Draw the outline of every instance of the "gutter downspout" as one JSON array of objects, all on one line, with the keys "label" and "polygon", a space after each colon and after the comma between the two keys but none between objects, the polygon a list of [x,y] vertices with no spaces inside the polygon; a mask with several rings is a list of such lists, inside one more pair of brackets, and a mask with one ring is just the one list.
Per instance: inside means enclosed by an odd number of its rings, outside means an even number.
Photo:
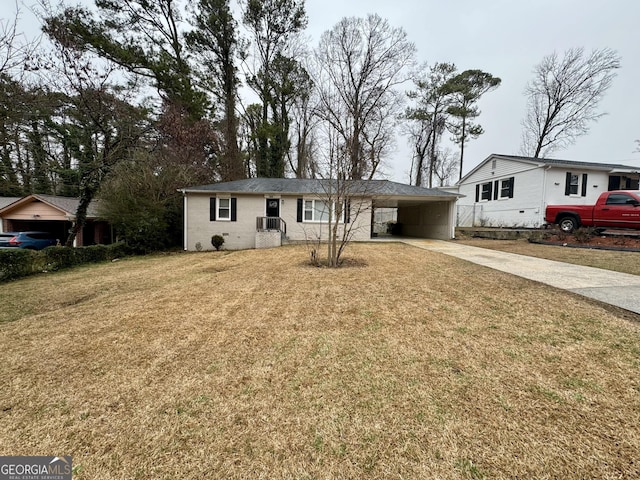
[{"label": "gutter downspout", "polygon": [[458,197],[453,201],[449,201],[449,213],[450,235],[450,239],[455,239],[455,234],[457,223],[457,203],[460,197]]},{"label": "gutter downspout", "polygon": [[188,251],[188,221],[187,196],[185,190],[181,190],[183,195],[183,216],[184,220],[183,231],[183,243],[184,241],[183,247],[184,251]]},{"label": "gutter downspout", "polygon": [[541,219],[540,226],[543,226],[545,223],[546,206],[547,178],[547,172],[552,168],[550,164],[544,168],[543,173],[543,185],[540,212],[539,214]]}]

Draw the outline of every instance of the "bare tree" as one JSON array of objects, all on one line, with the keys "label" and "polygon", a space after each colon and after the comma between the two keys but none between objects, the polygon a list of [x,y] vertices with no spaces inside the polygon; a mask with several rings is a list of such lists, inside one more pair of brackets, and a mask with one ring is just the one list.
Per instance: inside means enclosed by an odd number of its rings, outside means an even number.
[{"label": "bare tree", "polygon": [[589,55],[585,55],[584,48],[573,48],[566,51],[561,59],[556,53],[545,57],[534,69],[534,77],[528,84],[524,92],[528,98],[528,111],[522,123],[524,129],[521,149],[521,153],[535,158],[544,156],[573,144],[577,138],[587,133],[591,122],[596,121],[605,114],[598,111],[598,105],[612,83],[616,69],[620,68],[620,57],[615,51],[607,48],[592,51]]},{"label": "bare tree", "polygon": [[22,70],[29,65],[29,61],[37,45],[37,41],[28,41],[18,29],[18,24],[20,17],[20,10],[16,1],[15,14],[13,18],[0,19],[0,75],[9,75],[12,73],[16,74],[16,68]]},{"label": "bare tree", "polygon": [[[313,209],[314,220],[318,220],[315,230],[306,232],[312,262],[317,265],[324,264],[329,267],[340,267],[344,250],[359,230],[368,227],[370,223],[358,221],[362,216],[371,212],[369,196],[374,181],[350,179],[351,162],[341,133],[329,123],[322,123],[318,129],[319,141],[324,147],[321,151],[317,166],[319,191],[317,200],[305,200],[305,203],[310,202]],[[327,248],[326,262],[321,259],[320,247],[325,240]],[[309,212],[305,204],[305,215]]]},{"label": "bare tree", "polygon": [[436,187],[443,187],[448,185],[455,180],[456,174],[458,171],[458,161],[450,149],[446,148],[445,149],[436,151],[436,160],[434,164],[434,169],[433,173],[437,180]]},{"label": "bare tree", "polygon": [[315,159],[317,147],[316,135],[315,131],[318,123],[318,118],[315,113],[317,99],[314,89],[310,88],[306,93],[297,97],[294,102],[291,109],[291,114],[292,126],[291,124],[292,147],[287,154],[289,166],[296,178],[317,178],[318,170]]},{"label": "bare tree", "polygon": [[387,21],[376,15],[370,15],[365,18],[344,18],[331,30],[324,33],[316,52],[317,72],[316,77],[319,93],[319,103],[318,114],[322,121],[330,124],[341,139],[345,153],[350,163],[348,178],[354,179],[371,178],[375,175],[381,160],[388,150],[395,128],[394,121],[403,102],[395,88],[408,79],[405,69],[413,63],[416,48],[408,39],[403,29],[391,27]]}]

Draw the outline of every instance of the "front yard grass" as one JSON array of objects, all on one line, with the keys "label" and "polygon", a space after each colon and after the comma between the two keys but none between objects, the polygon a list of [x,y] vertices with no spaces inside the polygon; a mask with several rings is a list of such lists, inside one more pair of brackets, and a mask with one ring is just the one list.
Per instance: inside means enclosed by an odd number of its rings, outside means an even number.
[{"label": "front yard grass", "polygon": [[270,250],[158,255],[37,276],[3,284],[0,311],[0,453],[4,455],[72,455],[78,479],[229,479],[618,478],[640,478],[640,325],[571,294],[439,254],[399,244],[353,244],[346,253],[354,266],[333,270],[308,266],[305,247],[293,246]]}]

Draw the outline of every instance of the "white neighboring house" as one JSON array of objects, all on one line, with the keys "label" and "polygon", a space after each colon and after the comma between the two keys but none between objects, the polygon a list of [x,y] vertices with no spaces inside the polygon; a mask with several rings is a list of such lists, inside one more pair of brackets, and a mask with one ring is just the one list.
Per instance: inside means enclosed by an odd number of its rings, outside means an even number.
[{"label": "white neighboring house", "polygon": [[624,165],[586,162],[492,154],[457,183],[458,193],[464,196],[458,200],[456,225],[463,227],[481,226],[537,228],[543,225],[546,206],[552,204],[568,204],[583,205],[594,204],[602,192],[620,189],[639,190],[640,168]]}]

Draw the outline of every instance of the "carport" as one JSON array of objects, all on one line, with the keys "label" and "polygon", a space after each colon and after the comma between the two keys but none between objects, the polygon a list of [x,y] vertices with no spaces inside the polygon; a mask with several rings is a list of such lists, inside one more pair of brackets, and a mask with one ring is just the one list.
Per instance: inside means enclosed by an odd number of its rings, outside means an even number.
[{"label": "carport", "polygon": [[442,190],[426,188],[385,181],[380,181],[373,192],[373,207],[372,218],[375,218],[375,211],[381,209],[397,209],[396,224],[392,234],[405,237],[440,239],[448,240],[455,236],[455,208],[456,202],[460,195]]},{"label": "carport", "polygon": [[[19,199],[0,209],[0,217],[2,221],[3,231],[7,232],[14,231],[41,231],[50,233],[64,243],[75,221],[75,215],[79,202],[78,198],[63,197],[48,195],[33,194]],[[100,221],[95,210],[95,204],[91,203],[88,208],[86,225],[76,237],[75,246],[82,246],[96,244],[107,244],[112,242],[111,229],[107,222]]]}]

